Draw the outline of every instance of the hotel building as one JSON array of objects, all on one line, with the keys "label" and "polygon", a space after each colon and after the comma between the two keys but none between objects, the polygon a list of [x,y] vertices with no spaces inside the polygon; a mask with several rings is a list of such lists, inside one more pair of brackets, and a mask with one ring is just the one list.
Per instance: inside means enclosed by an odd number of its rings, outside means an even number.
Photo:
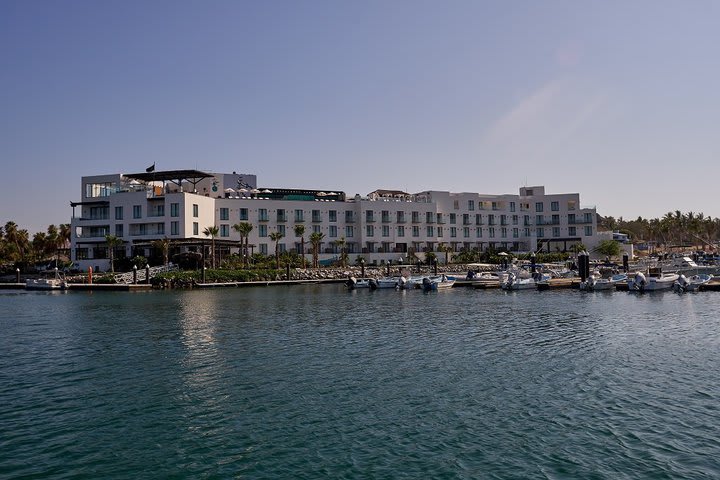
[{"label": "hotel building", "polygon": [[521,187],[518,194],[497,195],[427,191],[412,194],[400,191],[377,190],[365,196],[346,197],[345,192],[258,187],[256,175],[231,173],[208,173],[196,170],[175,170],[133,174],[116,174],[82,177],[82,201],[72,203],[72,260],[82,269],[109,270],[106,235],[115,235],[125,243],[115,251],[115,258],[139,255],[150,256],[155,240],[170,238],[173,253],[188,251],[202,252],[211,240],[202,232],[208,227],[217,226],[216,247],[222,255],[238,252],[240,236],[232,227],[242,221],[253,225],[249,237],[252,253],[274,254],[275,244],[269,237],[272,232],[282,233],[279,250],[300,252],[301,240],[294,233],[295,225],[304,224],[305,254],[310,259],[309,235],[316,232],[323,233],[320,261],[338,258],[340,248],[336,242],[342,238],[351,263],[360,255],[367,263],[402,262],[413,251],[421,260],[426,252],[439,252],[441,245],[449,246],[454,253],[464,249],[563,252],[580,241],[590,249],[598,243],[595,207],[581,207],[578,193],[547,195],[543,186]]}]

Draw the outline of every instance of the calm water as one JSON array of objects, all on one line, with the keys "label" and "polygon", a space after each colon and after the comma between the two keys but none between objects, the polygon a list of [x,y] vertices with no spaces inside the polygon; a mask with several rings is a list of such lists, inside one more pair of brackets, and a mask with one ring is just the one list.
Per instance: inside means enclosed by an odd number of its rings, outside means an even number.
[{"label": "calm water", "polygon": [[5,478],[448,478],[658,478],[720,478],[720,344],[720,293],[635,295],[620,292],[585,294],[576,291],[511,293],[460,289],[444,292],[346,291],[340,286],[302,286],[206,291],[126,293],[62,293],[0,292],[0,477]]}]

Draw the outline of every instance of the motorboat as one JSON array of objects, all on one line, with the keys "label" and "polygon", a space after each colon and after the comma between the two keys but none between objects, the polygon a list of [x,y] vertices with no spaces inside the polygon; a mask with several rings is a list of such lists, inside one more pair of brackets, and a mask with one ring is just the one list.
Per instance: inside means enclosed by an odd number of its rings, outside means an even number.
[{"label": "motorboat", "polygon": [[69,287],[66,281],[58,277],[54,278],[50,278],[30,279],[26,280],[26,284],[25,288],[29,290],[63,290]]},{"label": "motorboat", "polygon": [[403,276],[398,279],[398,287],[402,289],[414,289],[421,288],[423,279],[426,277],[420,276],[411,276],[407,277]]},{"label": "motorboat", "polygon": [[707,274],[700,274],[694,275],[688,278],[684,275],[680,274],[678,279],[674,282],[673,286],[673,290],[680,293],[690,291],[697,291],[701,285],[708,283],[714,276]]},{"label": "motorboat", "polygon": [[369,287],[371,290],[380,289],[394,289],[398,287],[400,283],[400,277],[383,277],[385,278],[371,279],[369,281]]},{"label": "motorboat", "polygon": [[627,275],[623,273],[614,275],[609,278],[604,278],[598,274],[593,273],[586,281],[579,283],[580,290],[587,291],[612,290],[615,289],[617,284],[627,280]]},{"label": "motorboat", "polygon": [[370,278],[359,278],[351,277],[346,280],[345,284],[348,289],[370,288]]},{"label": "motorboat", "polygon": [[646,276],[644,273],[637,271],[634,276],[629,277],[627,281],[628,291],[636,291],[641,292],[650,291],[667,290],[671,289],[680,276],[676,273],[660,273],[656,276]]},{"label": "motorboat", "polygon": [[454,277],[449,277],[444,274],[436,276],[427,277],[423,277],[421,287],[424,291],[440,290],[441,289],[451,288],[454,284],[456,280]]},{"label": "motorboat", "polygon": [[519,278],[514,272],[508,273],[508,275],[506,280],[501,283],[501,288],[505,290],[520,290],[537,289],[538,284],[547,283],[551,277],[549,274],[543,274],[537,273],[528,278]]}]

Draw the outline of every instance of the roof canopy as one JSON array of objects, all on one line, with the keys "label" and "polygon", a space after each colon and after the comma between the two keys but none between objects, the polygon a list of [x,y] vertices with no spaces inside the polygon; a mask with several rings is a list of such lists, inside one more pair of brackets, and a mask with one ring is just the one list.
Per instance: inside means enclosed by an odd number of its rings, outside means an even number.
[{"label": "roof canopy", "polygon": [[124,177],[146,182],[159,181],[170,181],[179,185],[182,181],[186,180],[194,184],[205,178],[213,177],[215,175],[196,170],[170,170],[168,171],[157,171],[146,173],[123,174]]}]

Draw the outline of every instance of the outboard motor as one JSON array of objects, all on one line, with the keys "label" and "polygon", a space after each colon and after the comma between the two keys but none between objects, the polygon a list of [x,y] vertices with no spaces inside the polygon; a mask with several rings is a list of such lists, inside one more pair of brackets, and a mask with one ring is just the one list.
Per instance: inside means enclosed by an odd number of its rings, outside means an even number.
[{"label": "outboard motor", "polygon": [[641,291],[639,292],[643,292],[646,284],[647,283],[645,275],[641,272],[637,272],[634,279],[634,285],[635,289]]},{"label": "outboard motor", "polygon": [[400,277],[397,282],[397,288],[399,289],[403,289],[407,288],[407,280],[404,276],[400,276]]},{"label": "outboard motor", "polygon": [[355,288],[357,281],[355,277],[351,276],[346,280],[345,284],[347,288],[352,290],[353,289]]},{"label": "outboard motor", "polygon": [[431,290],[433,286],[431,281],[429,278],[425,277],[424,277],[422,281],[422,287],[423,291],[427,292]]},{"label": "outboard motor", "polygon": [[373,278],[369,280],[369,287],[371,290],[375,290],[378,289],[378,285],[377,280]]},{"label": "outboard motor", "polygon": [[679,278],[676,280],[673,286],[675,290],[676,291],[681,293],[686,291],[688,287],[689,283],[687,279],[684,274],[680,274]]}]

